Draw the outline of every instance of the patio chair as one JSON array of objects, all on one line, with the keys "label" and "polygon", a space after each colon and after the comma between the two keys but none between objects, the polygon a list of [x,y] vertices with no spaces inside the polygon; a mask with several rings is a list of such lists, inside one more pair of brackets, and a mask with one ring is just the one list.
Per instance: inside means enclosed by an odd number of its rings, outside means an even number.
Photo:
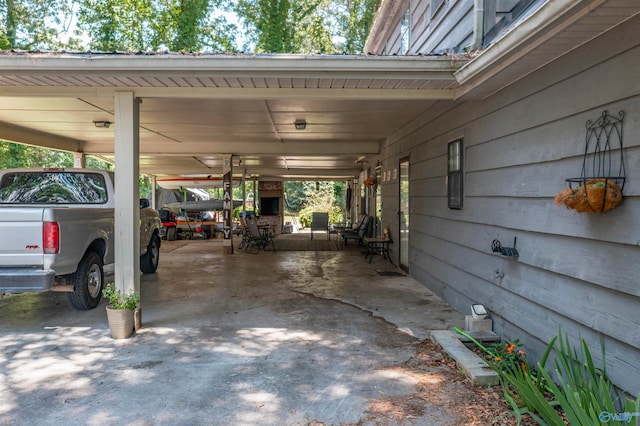
[{"label": "patio chair", "polygon": [[240,243],[238,249],[247,248],[251,238],[245,219],[242,217],[239,218],[240,224],[239,228],[241,231],[242,238]]},{"label": "patio chair", "polygon": [[359,227],[363,224],[364,220],[366,219],[368,215],[363,213],[360,213],[356,222],[355,221],[350,229],[350,230],[354,230],[357,231]]},{"label": "patio chair", "polygon": [[276,251],[275,244],[269,232],[263,233],[258,227],[257,223],[253,220],[246,219],[248,220],[246,222],[248,233],[246,245],[246,251],[253,254],[258,253],[260,249],[266,250],[267,244],[271,243],[274,252]]},{"label": "patio chair", "polygon": [[371,223],[374,217],[366,215],[361,222],[357,229],[348,229],[341,232],[340,237],[343,238],[346,247],[348,240],[353,240],[358,241],[358,245],[362,246],[364,237],[366,236]]}]

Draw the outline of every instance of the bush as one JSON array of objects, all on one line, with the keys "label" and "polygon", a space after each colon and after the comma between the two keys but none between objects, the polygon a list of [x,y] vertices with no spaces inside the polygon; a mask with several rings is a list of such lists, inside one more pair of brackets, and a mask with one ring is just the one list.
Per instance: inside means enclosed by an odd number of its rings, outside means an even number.
[{"label": "bush", "polygon": [[[300,210],[298,218],[300,222],[303,227],[310,227],[312,222],[312,216],[313,212],[326,212],[326,210],[319,210],[312,207],[306,207]],[[340,207],[336,206],[332,206],[328,211],[329,215],[329,224],[335,224],[344,222],[343,215]]]},{"label": "bush", "polygon": [[311,207],[305,207],[300,210],[299,213],[298,217],[301,225],[302,226],[306,228],[311,226],[312,217],[312,213],[313,211]]}]

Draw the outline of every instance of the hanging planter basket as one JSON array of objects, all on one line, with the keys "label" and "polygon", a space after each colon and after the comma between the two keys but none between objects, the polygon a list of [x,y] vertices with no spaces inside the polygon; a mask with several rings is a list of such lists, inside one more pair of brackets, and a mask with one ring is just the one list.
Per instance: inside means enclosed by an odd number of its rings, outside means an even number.
[{"label": "hanging planter basket", "polygon": [[579,212],[593,213],[600,212],[606,212],[616,207],[622,200],[622,191],[620,187],[613,179],[601,178],[584,181],[574,189],[570,188],[566,188],[555,196],[555,201],[557,205],[564,205],[568,208],[573,209]]},{"label": "hanging planter basket", "polygon": [[[616,207],[622,200],[622,193],[626,179],[625,175],[622,140],[623,142],[622,128],[624,112],[620,111],[617,117],[609,116],[605,110],[596,122],[587,121],[587,128],[585,150],[583,161],[581,177],[565,179],[568,187],[558,193],[555,197],[555,203],[582,213],[604,213]],[[586,174],[589,168],[590,173]],[[616,171],[615,175],[611,171]],[[616,153],[611,152],[615,149]]]}]

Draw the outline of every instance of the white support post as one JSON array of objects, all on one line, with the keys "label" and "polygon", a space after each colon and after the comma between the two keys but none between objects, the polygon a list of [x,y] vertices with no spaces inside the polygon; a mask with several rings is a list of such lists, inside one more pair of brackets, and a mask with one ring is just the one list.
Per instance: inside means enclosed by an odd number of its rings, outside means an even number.
[{"label": "white support post", "polygon": [[85,168],[86,166],[86,157],[84,153],[79,152],[75,152],[73,153],[74,161],[74,168]]},{"label": "white support post", "polygon": [[233,242],[232,221],[233,221],[232,214],[233,208],[232,185],[232,155],[223,155],[223,213],[224,217],[223,230],[223,254],[233,254]]},{"label": "white support post", "polygon": [[140,246],[139,223],[140,219],[139,204],[139,101],[135,97],[133,92],[118,92],[114,94],[115,116],[115,254],[115,287],[125,294],[133,290],[140,292]]},{"label": "white support post", "polygon": [[156,190],[157,180],[157,176],[153,175],[149,178],[151,178],[151,184],[150,182],[151,190],[151,205],[153,209],[157,209]]}]

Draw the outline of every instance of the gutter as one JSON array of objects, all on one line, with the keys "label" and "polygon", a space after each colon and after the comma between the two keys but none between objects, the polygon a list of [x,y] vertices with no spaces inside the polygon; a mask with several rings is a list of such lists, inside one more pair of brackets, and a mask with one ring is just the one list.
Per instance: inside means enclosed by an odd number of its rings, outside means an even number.
[{"label": "gutter", "polygon": [[481,48],[483,44],[484,40],[484,0],[474,0],[473,30],[473,41],[470,50],[477,50]]}]

